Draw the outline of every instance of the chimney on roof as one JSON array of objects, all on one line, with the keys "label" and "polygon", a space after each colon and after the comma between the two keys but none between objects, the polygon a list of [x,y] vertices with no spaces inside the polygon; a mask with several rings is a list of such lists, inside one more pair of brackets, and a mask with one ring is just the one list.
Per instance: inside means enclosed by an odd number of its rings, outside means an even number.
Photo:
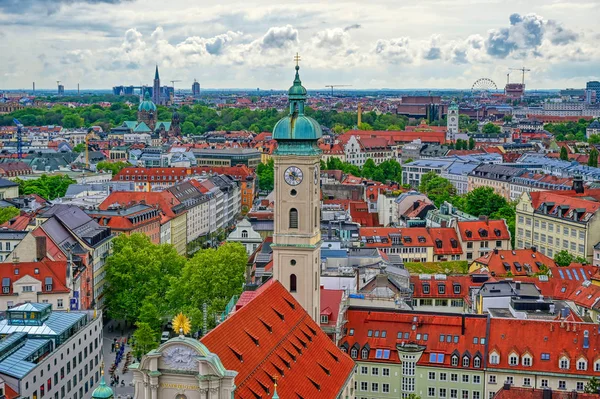
[{"label": "chimney on roof", "polygon": [[510,390],[511,386],[511,384],[507,382],[505,382],[503,386],[503,389],[506,391]]},{"label": "chimney on roof", "polygon": [[533,246],[532,245],[531,249],[533,253],[536,253],[537,251],[537,247]]},{"label": "chimney on roof", "polygon": [[36,236],[35,238],[36,250],[36,261],[42,261],[46,256],[47,252],[47,248],[46,237],[44,236]]},{"label": "chimney on roof", "polygon": [[581,176],[575,176],[573,180],[573,190],[578,194],[582,194],[584,193],[584,189],[583,180]]},{"label": "chimney on roof", "polygon": [[494,250],[494,254],[496,254],[497,256],[498,252],[498,248],[495,248]]}]

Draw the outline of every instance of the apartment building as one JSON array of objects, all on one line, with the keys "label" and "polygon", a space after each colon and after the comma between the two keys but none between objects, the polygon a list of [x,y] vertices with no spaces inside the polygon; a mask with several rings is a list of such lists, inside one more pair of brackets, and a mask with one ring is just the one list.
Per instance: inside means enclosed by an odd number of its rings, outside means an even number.
[{"label": "apartment building", "polygon": [[566,250],[574,256],[585,258],[591,262],[595,245],[600,241],[600,220],[597,216],[600,205],[600,189],[585,189],[580,179],[574,179],[574,190],[546,191],[523,193],[516,207],[516,248],[525,248],[536,247],[541,253],[551,257],[562,250]]},{"label": "apartment building", "polygon": [[476,258],[483,256],[494,250],[507,250],[511,248],[511,237],[505,220],[490,220],[485,217],[481,219],[466,221],[457,221],[454,227],[457,231],[464,256],[463,260],[471,261]]},{"label": "apartment building", "polygon": [[410,275],[410,286],[412,293],[412,305],[414,310],[422,312],[453,313],[470,313],[470,289],[479,285],[472,276],[463,275],[449,276],[442,274],[437,275],[421,274],[421,275]]},{"label": "apartment building", "polygon": [[571,190],[573,181],[573,179],[568,177],[559,177],[550,175],[527,172],[513,178],[510,184],[510,201],[517,201],[524,192],[563,190]]},{"label": "apartment building", "polygon": [[454,159],[424,159],[404,164],[402,172],[402,183],[407,184],[414,188],[418,188],[421,182],[422,176],[430,172],[434,172],[439,175],[455,161]]},{"label": "apartment building", "polygon": [[520,176],[526,172],[526,170],[502,165],[498,165],[482,164],[468,174],[468,191],[472,191],[477,188],[482,187],[491,187],[499,195],[510,201],[510,185],[513,178]]},{"label": "apartment building", "polygon": [[472,315],[439,315],[416,313],[404,313],[371,309],[350,308],[347,312],[346,333],[339,342],[341,349],[349,354],[356,362],[355,386],[355,397],[361,399],[376,398],[408,398],[411,394],[424,398],[453,398],[482,399],[484,391],[484,362],[487,342],[486,333],[487,317]]},{"label": "apartment building", "polygon": [[12,308],[6,312],[6,318],[0,321],[0,350],[3,355],[0,361],[0,378],[13,390],[23,398],[62,398],[77,399],[90,398],[94,387],[100,381],[100,366],[102,362],[102,315],[93,311],[80,312],[76,311],[68,312],[54,311],[50,303],[27,303]]}]

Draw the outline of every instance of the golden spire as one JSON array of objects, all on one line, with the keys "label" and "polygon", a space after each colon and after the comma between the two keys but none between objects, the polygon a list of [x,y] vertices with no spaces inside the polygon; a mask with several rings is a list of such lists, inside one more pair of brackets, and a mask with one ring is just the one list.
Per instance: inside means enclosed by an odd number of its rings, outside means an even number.
[{"label": "golden spire", "polygon": [[191,330],[191,322],[189,318],[182,313],[180,313],[175,317],[173,318],[172,322],[173,330],[177,333],[178,333],[183,336],[189,334]]},{"label": "golden spire", "polygon": [[294,61],[296,62],[296,66],[299,66],[299,62],[301,61],[301,56],[300,58],[299,53],[295,53],[297,54],[294,57]]}]

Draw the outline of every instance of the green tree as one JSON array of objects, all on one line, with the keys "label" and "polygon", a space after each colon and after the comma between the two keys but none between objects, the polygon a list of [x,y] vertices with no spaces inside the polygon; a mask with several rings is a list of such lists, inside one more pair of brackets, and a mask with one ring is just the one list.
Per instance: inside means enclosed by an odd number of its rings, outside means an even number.
[{"label": "green tree", "polygon": [[122,169],[128,167],[133,166],[129,163],[120,161],[116,162],[112,162],[102,161],[96,165],[97,170],[102,171],[111,171],[113,176],[117,175]]},{"label": "green tree", "polygon": [[438,207],[445,201],[449,201],[456,193],[456,189],[449,180],[441,177],[435,172],[432,171],[425,174],[421,177],[421,183],[418,190],[424,194]]},{"label": "green tree", "polygon": [[592,375],[592,377],[586,384],[584,388],[584,392],[590,394],[598,394],[598,393],[600,389],[600,383],[596,377]]},{"label": "green tree", "polygon": [[509,205],[506,199],[496,193],[492,187],[479,187],[467,193],[464,197],[464,207],[462,210],[474,216],[482,216],[480,215],[490,216]]},{"label": "green tree", "polygon": [[182,133],[186,134],[190,134],[194,133],[196,127],[195,126],[192,122],[188,121],[185,121],[181,126]]},{"label": "green tree", "polygon": [[490,215],[491,219],[499,220],[504,219],[506,222],[509,231],[511,235],[511,240],[513,248],[515,243],[515,236],[516,214],[516,202],[511,202],[502,207]]},{"label": "green tree", "polygon": [[134,323],[140,316],[142,305],[148,301],[153,301],[161,315],[167,311],[167,304],[164,300],[168,288],[168,279],[179,277],[185,263],[185,258],[177,254],[173,246],[166,244],[154,245],[145,234],[136,233],[130,236],[120,235],[113,239],[113,254],[106,260],[105,292],[106,304],[109,316],[114,319],[122,319]]},{"label": "green tree", "polygon": [[75,114],[71,114],[65,116],[62,121],[62,126],[65,128],[79,128],[83,126],[85,122],[83,118]]},{"label": "green tree", "polygon": [[147,353],[152,350],[157,348],[159,344],[159,331],[154,330],[149,324],[141,322],[136,322],[135,324],[137,328],[133,335],[133,337],[135,344],[134,355],[139,358]]},{"label": "green tree", "polygon": [[19,216],[20,212],[18,208],[10,206],[11,207],[0,208],[0,224],[2,224],[10,220],[15,217]]},{"label": "green tree", "polygon": [[567,250],[561,250],[561,251],[555,254],[554,259],[557,265],[563,267],[568,266],[573,262],[574,258]]},{"label": "green tree", "polygon": [[501,131],[500,127],[490,122],[490,123],[485,124],[482,129],[482,133],[487,134],[499,134]]},{"label": "green tree", "polygon": [[369,124],[364,122],[357,126],[359,130],[368,131],[373,130],[373,127]]},{"label": "green tree", "polygon": [[272,158],[266,164],[260,163],[257,167],[256,172],[258,179],[258,186],[260,190],[271,191],[274,189],[274,162]]},{"label": "green tree", "polygon": [[600,134],[592,134],[588,139],[588,143],[591,144],[600,144]]},{"label": "green tree", "polygon": [[[245,278],[245,270],[248,259],[245,248],[240,243],[226,243],[216,249],[211,248],[198,251],[193,258],[189,259],[183,269],[180,277],[172,277],[170,287],[167,296],[171,309],[175,312],[182,311],[188,315],[195,310],[194,320],[198,320],[199,314],[197,310],[202,309],[203,304],[207,304],[210,313],[221,313],[232,296],[241,294]],[[213,319],[209,319],[212,324]]]},{"label": "green tree", "polygon": [[470,137],[468,142],[468,146],[469,148],[467,149],[471,150],[475,149],[475,144],[476,146],[475,139],[472,137]]},{"label": "green tree", "polygon": [[15,182],[19,184],[19,193],[22,195],[36,194],[48,200],[52,200],[60,197],[64,197],[69,186],[77,182],[65,175],[58,175],[50,177],[44,174],[35,180],[27,180],[15,179]]},{"label": "green tree", "polygon": [[505,122],[511,122],[513,118],[513,116],[511,115],[504,115],[503,120]]},{"label": "green tree", "polygon": [[568,152],[566,147],[564,146],[562,146],[560,150],[560,153],[559,158],[564,161],[568,161]]},{"label": "green tree", "polygon": [[155,331],[160,331],[162,324],[162,320],[163,318],[156,304],[161,302],[163,300],[158,298],[150,296],[146,298],[140,309],[139,317],[138,318],[138,322],[147,324]]},{"label": "green tree", "polygon": [[588,162],[588,166],[594,167],[598,167],[598,154],[599,156],[598,150],[594,147],[593,147],[589,154]]},{"label": "green tree", "polygon": [[86,150],[86,146],[85,143],[80,143],[73,147],[73,152],[80,153],[84,152]]}]

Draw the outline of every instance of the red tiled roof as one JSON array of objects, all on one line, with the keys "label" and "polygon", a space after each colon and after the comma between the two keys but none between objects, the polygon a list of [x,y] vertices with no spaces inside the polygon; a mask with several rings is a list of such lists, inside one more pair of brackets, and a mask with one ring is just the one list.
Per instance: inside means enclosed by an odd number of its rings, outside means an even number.
[{"label": "red tiled roof", "polygon": [[[600,335],[596,324],[590,323],[577,323],[561,321],[542,321],[530,319],[526,320],[503,318],[491,318],[489,331],[490,355],[496,350],[499,355],[499,364],[495,365],[487,363],[488,369],[534,370],[538,373],[549,372],[567,374],[590,375],[594,369],[593,364],[597,357],[597,349],[600,345]],[[532,355],[532,363],[530,367],[523,366],[521,361],[515,366],[509,366],[509,354],[514,351],[520,357],[527,351]],[[570,369],[560,369],[559,364],[560,357],[564,354],[570,359]],[[588,370],[576,370],[576,363],[582,355],[588,362]],[[584,331],[588,331],[589,348],[584,347]],[[551,358],[547,361],[541,360],[542,353],[547,353]]]},{"label": "red tiled roof", "polygon": [[[25,276],[29,276],[41,282],[43,293],[67,293],[71,291],[66,287],[66,279],[67,261],[54,261],[44,260],[39,262],[0,263],[0,276],[11,279],[10,293],[0,293],[0,295],[15,295],[16,293],[12,292],[12,284]],[[45,278],[52,278],[52,291],[46,291]],[[15,274],[15,268],[19,269],[18,274]]]},{"label": "red tiled roof", "polygon": [[[244,179],[249,176],[254,176],[254,171],[245,165],[238,165],[229,167],[221,166],[203,166],[190,168],[182,167],[160,168],[126,167],[122,169],[119,173],[114,176],[112,180],[121,180],[121,176],[130,176],[132,180],[146,176],[172,176],[174,180],[179,180],[196,175],[209,174],[226,174],[234,177],[238,179]],[[152,182],[154,180],[147,179],[146,181]]]},{"label": "red tiled roof", "polygon": [[339,136],[338,137],[339,140],[344,143],[348,141],[351,136],[355,136],[358,138],[376,137],[385,138],[389,141],[395,144],[400,143],[407,143],[419,139],[423,142],[445,143],[445,127],[440,128],[436,127],[427,126],[427,131],[421,131],[415,130],[419,127],[407,127],[407,130],[403,131],[374,131],[350,130]]},{"label": "red tiled roof", "polygon": [[98,209],[103,210],[108,210],[111,205],[116,204],[125,205],[137,203],[144,203],[150,205],[154,205],[158,206],[167,218],[174,218],[179,215],[173,211],[173,207],[180,204],[180,202],[170,191],[152,192],[124,192],[118,191],[112,193],[99,205]]},{"label": "red tiled roof", "polygon": [[498,275],[503,275],[509,272],[515,276],[528,276],[526,275],[540,272],[540,265],[544,265],[551,270],[557,267],[554,260],[539,252],[529,249],[520,249],[516,250],[504,250],[492,251],[485,255],[476,259],[474,262],[485,265],[489,272]]},{"label": "red tiled roof", "polygon": [[[558,208],[562,206],[563,218],[569,219],[575,221],[587,221],[596,212],[600,209],[600,189],[587,189],[582,193],[577,193],[572,190],[538,191],[529,193],[534,211],[550,215],[554,214],[556,217],[560,217]],[[577,218],[574,214],[575,210],[579,208],[584,210]],[[542,209],[541,205],[546,205],[546,209]]]},{"label": "red tiled roof", "polygon": [[510,235],[505,220],[487,220],[465,221],[460,221],[457,223],[457,227],[461,236],[461,241],[483,241],[506,240],[510,240]]},{"label": "red tiled roof", "polygon": [[288,291],[277,281],[271,280],[260,288],[257,295],[249,302],[200,340],[208,349],[218,355],[226,369],[237,370],[235,398],[244,399],[269,396],[273,391],[274,380],[277,380],[277,391],[281,398],[337,398],[353,374],[354,362],[348,356],[339,350]]},{"label": "red tiled roof", "polygon": [[[413,286],[413,298],[436,298],[459,299],[463,299],[470,303],[470,294],[469,289],[472,287],[479,287],[483,284],[473,282],[471,276],[465,275],[445,276],[443,280],[439,280],[434,278],[427,279],[423,279],[419,276],[415,275],[410,275],[410,282]],[[429,284],[429,292],[425,293],[423,289],[424,284]],[[444,292],[440,293],[439,288],[440,284],[444,286]]]},{"label": "red tiled roof", "polygon": [[[492,399],[544,399],[544,389],[540,389],[526,388],[510,386],[507,390],[503,386],[495,395]],[[580,392],[576,392],[576,396],[573,396],[572,392],[552,390],[551,393],[550,399],[572,399],[575,397],[578,399],[598,399],[598,394],[589,394]]]},{"label": "red tiled roof", "polygon": [[[399,235],[403,246],[408,247],[433,247],[434,253],[438,255],[453,254],[462,254],[462,249],[455,230],[452,228],[430,228],[420,227],[398,228],[393,227],[379,228],[366,228],[364,227],[360,229],[360,238],[366,240],[366,247],[376,248],[389,247],[393,245],[392,241],[392,236]],[[379,237],[379,241],[369,242],[370,237]]]},{"label": "red tiled roof", "polygon": [[328,324],[322,324],[320,325],[334,326],[336,325],[339,312],[340,304],[343,297],[344,290],[328,289],[321,287],[320,297],[321,307],[321,315],[328,315]]},{"label": "red tiled roof", "polygon": [[[398,353],[396,349],[397,345],[416,344],[427,346],[418,363],[420,365],[433,365],[437,367],[451,367],[451,355],[456,351],[460,358],[468,351],[472,359],[476,354],[480,356],[482,368],[484,363],[485,345],[479,344],[479,339],[486,336],[486,316],[437,315],[418,313],[400,313],[396,312],[350,309],[347,313],[348,321],[346,325],[348,333],[340,342],[351,353],[352,347],[358,347],[358,355],[361,360],[361,350],[368,344],[369,355],[367,360],[371,360],[383,363],[399,363]],[[442,362],[430,363],[430,354],[439,354],[444,355]],[[389,351],[389,359],[377,358],[377,349]],[[450,337],[449,341],[440,339],[441,334]],[[473,343],[476,336],[478,344]],[[459,361],[460,368],[463,362]]]}]

